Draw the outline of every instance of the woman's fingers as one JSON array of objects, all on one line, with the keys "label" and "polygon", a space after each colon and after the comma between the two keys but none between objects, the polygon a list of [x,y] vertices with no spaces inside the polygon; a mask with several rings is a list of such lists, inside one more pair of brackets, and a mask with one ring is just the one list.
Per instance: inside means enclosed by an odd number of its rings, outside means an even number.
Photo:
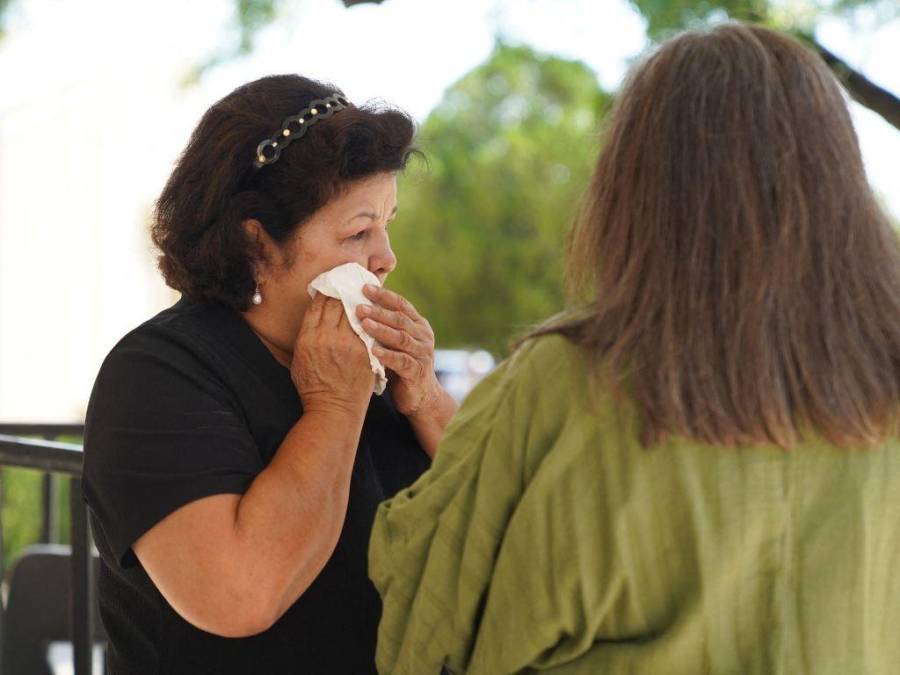
[{"label": "woman's fingers", "polygon": [[364,330],[386,348],[403,352],[413,356],[426,356],[429,352],[427,345],[416,339],[408,333],[366,318],[362,323]]},{"label": "woman's fingers", "polygon": [[406,351],[410,344],[403,341],[403,337],[390,332],[377,332],[379,327],[366,323],[367,319],[379,325],[386,326],[411,337],[416,343],[425,347],[425,351],[419,350],[414,356],[431,356],[434,344],[434,334],[429,323],[420,315],[412,304],[400,295],[386,289],[375,286],[367,285],[364,289],[365,294],[377,304],[371,306],[361,305],[357,307],[357,316],[364,321],[364,326],[371,326],[365,330],[389,347]]},{"label": "woman's fingers", "polygon": [[384,366],[395,373],[402,378],[409,380],[414,380],[419,374],[421,367],[421,363],[406,352],[397,351],[380,346],[375,346],[373,350],[374,355],[379,358]]},{"label": "woman's fingers", "polygon": [[363,329],[378,341],[379,345],[373,348],[374,355],[397,377],[391,380],[392,393],[395,404],[403,414],[414,414],[432,401],[441,389],[434,371],[434,332],[426,319],[422,317],[411,303],[399,294],[377,286],[367,285],[363,288],[364,295],[375,304],[371,307],[361,306],[357,308],[357,315],[362,321]]},{"label": "woman's fingers", "polygon": [[312,301],[304,317],[303,327],[314,330],[318,328],[322,322],[323,312],[328,298],[319,292]]},{"label": "woman's fingers", "polygon": [[322,323],[325,326],[335,327],[340,325],[344,315],[343,303],[339,300],[319,294],[326,298],[323,310]]},{"label": "woman's fingers", "polygon": [[386,325],[398,330],[405,331],[417,337],[420,337],[421,327],[406,315],[400,312],[377,306],[358,305],[357,310],[357,315],[363,319],[367,318]]},{"label": "woman's fingers", "polygon": [[381,307],[390,310],[401,313],[414,322],[424,321],[423,319],[412,304],[402,296],[385,288],[368,284],[363,287],[364,295]]}]

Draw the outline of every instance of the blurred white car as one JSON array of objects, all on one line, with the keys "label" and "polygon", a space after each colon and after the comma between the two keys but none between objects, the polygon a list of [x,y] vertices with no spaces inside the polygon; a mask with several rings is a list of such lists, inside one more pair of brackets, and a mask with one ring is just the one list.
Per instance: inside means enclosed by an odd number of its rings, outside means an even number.
[{"label": "blurred white car", "polygon": [[440,382],[457,402],[461,402],[476,384],[492,370],[496,365],[494,357],[488,352],[483,350],[474,351],[458,349],[437,349],[435,353],[435,370]]}]

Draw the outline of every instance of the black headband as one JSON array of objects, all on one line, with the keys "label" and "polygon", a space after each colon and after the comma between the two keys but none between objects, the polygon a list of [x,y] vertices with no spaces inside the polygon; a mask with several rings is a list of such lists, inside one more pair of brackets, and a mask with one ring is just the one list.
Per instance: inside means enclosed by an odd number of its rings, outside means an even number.
[{"label": "black headband", "polygon": [[344,109],[350,105],[345,97],[335,93],[323,99],[318,99],[311,102],[308,107],[296,115],[286,118],[282,123],[280,130],[272,137],[264,140],[258,144],[253,164],[256,169],[275,162],[279,159],[282,150],[294,140],[301,138],[306,133],[307,129],[322,119],[327,119],[337,112]]}]

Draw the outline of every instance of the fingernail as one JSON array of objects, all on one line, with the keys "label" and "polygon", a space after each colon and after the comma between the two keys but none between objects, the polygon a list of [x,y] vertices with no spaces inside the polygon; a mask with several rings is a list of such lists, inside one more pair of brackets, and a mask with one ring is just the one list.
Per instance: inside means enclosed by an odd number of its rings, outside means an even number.
[{"label": "fingernail", "polygon": [[384,354],[384,350],[382,348],[375,346],[372,350],[374,355],[380,356]]},{"label": "fingernail", "polygon": [[377,292],[378,288],[378,287],[371,284],[367,284],[363,287],[366,292],[373,293]]},{"label": "fingernail", "polygon": [[372,311],[370,307],[366,305],[359,305],[357,309],[358,313],[364,316],[368,316],[370,315]]}]

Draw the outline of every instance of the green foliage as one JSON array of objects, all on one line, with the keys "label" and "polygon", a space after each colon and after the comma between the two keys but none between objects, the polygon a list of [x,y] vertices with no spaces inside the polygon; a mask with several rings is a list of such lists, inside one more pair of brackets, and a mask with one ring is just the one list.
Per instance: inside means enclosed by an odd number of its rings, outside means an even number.
[{"label": "green foliage", "polygon": [[279,0],[236,0],[236,17],[240,40],[238,51],[242,54],[249,53],[253,47],[253,37],[257,31],[272,23],[279,13]]},{"label": "green foliage", "polygon": [[4,37],[6,33],[5,24],[5,19],[8,13],[12,0],[0,0],[0,41]]},{"label": "green foliage", "polygon": [[[9,467],[1,467],[0,472],[0,481],[2,481],[2,509],[0,513],[3,531],[3,558],[4,568],[8,569],[14,559],[23,548],[38,541],[42,522],[42,471]],[[70,518],[70,477],[62,475],[54,475],[57,502],[56,515],[58,531],[55,543],[66,544],[70,542],[71,523]],[[62,442],[82,444],[81,437],[63,437],[56,439]]]},{"label": "green foliage", "polygon": [[8,567],[15,555],[25,546],[37,540],[40,526],[40,499],[41,489],[40,482],[41,474],[35,471],[10,468],[3,470],[2,474],[4,498],[2,512],[4,547],[4,566]]},{"label": "green foliage", "polygon": [[629,0],[635,8],[646,19],[648,35],[654,39],[663,39],[674,32],[701,24],[711,19],[731,18],[756,22],[765,22],[769,12],[769,0]]},{"label": "green foliage", "polygon": [[[3,558],[4,568],[8,569],[14,559],[22,549],[38,540],[40,534],[42,502],[42,473],[33,469],[3,468],[1,473],[3,485],[3,495],[2,520],[4,545]],[[57,488],[57,522],[59,526],[59,534],[58,543],[68,543],[70,534],[69,499],[70,490],[68,477],[56,476]]]},{"label": "green foliage", "polygon": [[646,20],[648,35],[655,40],[663,39],[680,30],[701,25],[709,21],[720,20],[728,18],[766,24],[788,30],[811,32],[820,19],[829,15],[850,18],[862,8],[875,12],[883,22],[900,15],[900,4],[893,0],[794,0],[787,2],[780,0],[628,0]]},{"label": "green foliage", "polygon": [[440,347],[479,346],[502,356],[511,338],[525,327],[561,309],[565,233],[587,183],[597,149],[596,131],[610,99],[599,87],[595,74],[582,63],[538,54],[531,49],[498,43],[490,59],[451,86],[422,127],[418,142],[428,158],[428,168],[413,167],[400,183],[400,214],[392,228],[392,241],[400,262],[390,284],[407,296],[432,323]]}]

